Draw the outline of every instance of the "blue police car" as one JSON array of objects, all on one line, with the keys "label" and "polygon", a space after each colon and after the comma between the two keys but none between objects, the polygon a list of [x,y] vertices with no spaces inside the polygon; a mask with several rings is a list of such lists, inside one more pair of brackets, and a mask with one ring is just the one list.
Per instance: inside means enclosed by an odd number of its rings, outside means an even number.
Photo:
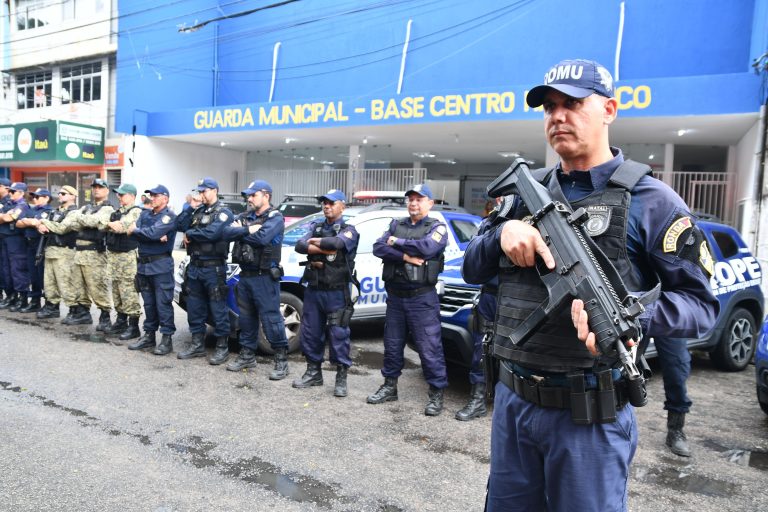
[{"label": "blue police car", "polygon": [[[373,243],[388,227],[392,219],[408,216],[407,211],[402,205],[385,203],[366,206],[350,206],[344,210],[345,221],[355,226],[360,236],[355,264],[355,268],[360,285],[360,292],[355,305],[353,320],[383,318],[386,311],[386,293],[381,275],[382,267],[381,260],[372,254]],[[304,286],[300,282],[305,268],[299,264],[307,258],[295,252],[294,245],[307,231],[311,223],[323,218],[322,212],[306,217],[285,229],[281,262],[285,273],[281,281],[280,309],[285,322],[286,334],[289,344],[289,351],[299,350],[299,331],[303,309]],[[445,253],[446,261],[462,256],[471,238],[477,233],[481,219],[459,208],[437,205],[429,214],[444,221],[448,227],[449,238]],[[227,280],[230,290],[228,301],[230,312],[231,337],[236,338],[239,310],[233,290],[239,279],[239,265],[228,264]],[[186,259],[180,263],[175,279],[174,300],[186,310],[186,299],[182,292],[183,275],[187,263]],[[265,353],[271,353],[271,347],[261,335],[258,348]]]},{"label": "blue police car", "polygon": [[756,387],[757,399],[763,411],[768,415],[768,317],[763,324],[758,341],[755,357]]},{"label": "blue police car", "polygon": [[[688,340],[688,348],[709,352],[711,361],[716,368],[726,371],[740,371],[745,369],[754,356],[757,344],[757,337],[764,312],[764,298],[760,287],[762,272],[760,265],[736,230],[729,226],[714,222],[700,221],[699,225],[709,242],[714,260],[714,274],[710,281],[713,292],[720,302],[721,310],[714,328],[708,335],[700,339]],[[473,342],[467,327],[473,301],[480,287],[464,283],[460,273],[462,257],[446,263],[444,272],[440,277],[445,282],[441,305],[443,342],[448,360],[468,367],[471,362]],[[762,375],[764,396],[768,400],[768,356],[765,356]],[[650,359],[658,354],[652,341],[644,354]],[[766,341],[762,339],[764,350]]]}]

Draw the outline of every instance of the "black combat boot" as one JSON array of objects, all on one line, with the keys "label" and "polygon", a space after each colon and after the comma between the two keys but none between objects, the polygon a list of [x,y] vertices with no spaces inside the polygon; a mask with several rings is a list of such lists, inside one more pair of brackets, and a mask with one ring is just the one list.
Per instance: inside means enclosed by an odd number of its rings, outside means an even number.
[{"label": "black combat boot", "polygon": [[240,371],[247,368],[252,368],[257,366],[255,352],[247,347],[241,347],[238,357],[227,365],[226,369],[230,371]]},{"label": "black combat boot", "polygon": [[0,301],[0,309],[6,309],[8,308],[16,301],[17,297],[16,293],[7,293],[4,299]]},{"label": "black combat boot", "polygon": [[128,345],[128,350],[142,350],[151,349],[155,348],[156,340],[156,335],[154,331],[146,331],[135,343]]},{"label": "black combat boot", "polygon": [[428,416],[438,416],[442,412],[443,406],[443,390],[430,385],[428,394],[429,398],[428,404],[425,408],[424,414]]},{"label": "black combat boot", "polygon": [[24,313],[29,313],[36,312],[41,310],[41,297],[35,297],[30,299],[27,305],[19,310],[19,312]]},{"label": "black combat boot", "polygon": [[26,293],[20,293],[16,301],[7,308],[11,312],[18,312],[24,308],[28,305],[28,298]]},{"label": "black combat boot", "polygon": [[455,418],[461,421],[468,421],[477,417],[482,417],[487,415],[487,409],[485,401],[485,393],[486,387],[485,383],[478,383],[472,385],[469,402],[461,410],[456,413]]},{"label": "black combat boot", "polygon": [[378,404],[390,401],[394,401],[398,400],[397,389],[397,377],[385,377],[385,382],[377,391],[377,392],[367,397],[367,403],[372,404]]},{"label": "black combat boot", "polygon": [[74,305],[69,307],[67,315],[61,320],[61,324],[67,325],[71,325],[71,323],[79,312],[79,306]]},{"label": "black combat boot", "polygon": [[115,322],[113,323],[108,331],[106,331],[106,334],[115,335],[122,333],[128,326],[128,318],[126,314],[118,312]]},{"label": "black combat boot", "polygon": [[666,440],[666,444],[674,454],[684,457],[690,457],[691,453],[686,436],[683,430],[685,419],[685,413],[681,413],[668,411],[667,426],[668,431]]},{"label": "black combat boot", "polygon": [[89,325],[93,323],[93,319],[90,312],[90,308],[80,305],[76,305],[78,306],[74,306],[75,312],[72,318],[69,322],[69,325]]},{"label": "black combat boot", "polygon": [[208,360],[209,364],[214,365],[218,365],[222,364],[227,361],[229,356],[228,337],[226,336],[220,336],[216,338],[216,344],[214,353]]},{"label": "black combat boot", "polygon": [[41,310],[36,313],[36,318],[40,319],[59,318],[60,316],[60,311],[59,304],[55,304],[46,301],[45,306]]},{"label": "black combat boot", "polygon": [[313,386],[323,386],[323,379],[321,366],[321,362],[316,362],[307,360],[307,368],[304,374],[299,379],[295,379],[292,384],[292,387],[300,389],[307,388]]},{"label": "black combat boot", "polygon": [[172,334],[163,334],[161,340],[160,344],[153,350],[153,354],[162,356],[169,354],[172,350]]},{"label": "black combat boot", "polygon": [[99,318],[98,324],[95,330],[103,332],[108,333],[112,326],[110,317],[111,311],[109,310],[101,310]]},{"label": "black combat boot", "polygon": [[122,332],[118,338],[123,341],[139,337],[141,333],[139,327],[139,316],[132,316],[128,318],[128,324]]},{"label": "black combat boot", "polygon": [[207,356],[204,344],[205,333],[193,333],[191,342],[184,351],[177,353],[177,359],[188,359],[198,357],[203,357]]},{"label": "black combat boot", "polygon": [[348,366],[339,364],[341,365],[337,365],[337,372],[335,381],[334,394],[335,397],[346,397],[348,393],[347,384],[347,374]]},{"label": "black combat boot", "polygon": [[288,352],[288,347],[281,347],[274,350],[274,366],[272,371],[269,376],[269,380],[283,380],[289,373],[287,356]]}]

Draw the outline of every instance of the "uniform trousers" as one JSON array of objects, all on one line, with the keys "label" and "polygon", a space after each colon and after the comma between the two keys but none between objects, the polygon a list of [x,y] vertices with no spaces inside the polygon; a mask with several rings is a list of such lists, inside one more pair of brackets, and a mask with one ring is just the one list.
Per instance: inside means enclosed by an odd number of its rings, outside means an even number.
[{"label": "uniform trousers", "polygon": [[637,446],[637,426],[633,408],[628,403],[617,414],[617,420],[613,423],[585,425],[573,424],[570,409],[544,408],[524,400],[500,381],[496,386],[491,437],[491,463],[486,508],[489,512],[510,511],[557,511],[602,512],[627,510],[627,483],[630,465]]},{"label": "uniform trousers", "polygon": [[144,332],[159,332],[163,334],[175,334],[175,325],[173,305],[174,279],[171,272],[152,275],[139,274],[140,291],[144,306],[145,318],[143,325]]},{"label": "uniform trousers", "polygon": [[274,280],[268,272],[261,275],[241,277],[236,289],[237,302],[240,313],[239,321],[240,331],[239,341],[241,346],[256,351],[258,344],[259,328],[260,323],[266,338],[273,350],[288,346],[284,320],[280,310],[280,290],[279,281]]},{"label": "uniform trousers", "polygon": [[684,339],[661,338],[654,338],[655,346],[657,350],[662,370],[663,382],[665,394],[664,410],[680,413],[688,413],[692,404],[687,393],[687,386],[686,382],[690,374],[691,366],[691,356]]},{"label": "uniform trousers", "polygon": [[206,322],[210,310],[215,337],[229,336],[230,332],[229,310],[227,305],[226,272],[226,265],[204,267],[196,266],[193,261],[187,266],[185,282],[188,291],[187,304],[188,323],[192,334],[206,333]]},{"label": "uniform trousers", "polygon": [[385,351],[382,372],[383,377],[400,377],[404,363],[404,350],[409,330],[420,357],[422,368],[426,381],[432,386],[442,389],[448,386],[447,374],[441,336],[440,308],[438,296],[434,289],[412,297],[399,297],[393,293],[388,293],[383,341]]},{"label": "uniform trousers", "polygon": [[329,359],[332,363],[351,366],[352,362],[350,355],[350,330],[348,326],[328,325],[328,318],[330,314],[342,310],[346,307],[346,302],[344,290],[322,290],[312,287],[308,287],[305,292],[301,330],[301,343],[302,351],[308,360],[321,363],[324,359],[325,344],[328,340],[329,350]]}]

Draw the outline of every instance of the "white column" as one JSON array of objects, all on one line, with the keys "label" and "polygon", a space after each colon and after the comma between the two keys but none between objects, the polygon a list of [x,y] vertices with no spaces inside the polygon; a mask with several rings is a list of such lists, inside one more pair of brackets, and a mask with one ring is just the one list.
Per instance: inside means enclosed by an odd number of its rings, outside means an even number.
[{"label": "white column", "polygon": [[664,151],[664,166],[662,175],[661,180],[672,188],[673,185],[674,154],[674,144],[670,143],[666,143]]}]

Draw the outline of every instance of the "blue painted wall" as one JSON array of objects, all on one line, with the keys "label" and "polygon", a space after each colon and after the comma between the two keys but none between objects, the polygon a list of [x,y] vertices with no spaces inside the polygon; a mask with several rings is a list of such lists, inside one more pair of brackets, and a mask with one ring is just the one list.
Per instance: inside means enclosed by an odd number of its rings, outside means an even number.
[{"label": "blue painted wall", "polygon": [[[233,4],[196,0],[157,8],[146,2],[120,0],[120,22],[117,130],[129,132],[136,119],[134,108],[158,114],[143,116],[152,127],[139,133],[160,134],[193,132],[191,117],[195,110],[218,106],[264,104],[269,98],[274,44],[280,42],[274,103],[345,100],[351,106],[369,99],[395,97],[402,49],[408,19],[413,20],[402,95],[418,96],[461,92],[517,90],[519,105],[512,118],[529,118],[521,107],[524,89],[539,82],[550,65],[564,58],[590,58],[602,62],[612,73],[620,15],[620,0],[485,0],[473,3],[462,0],[407,0],[383,2],[356,0],[305,0],[243,16],[214,22],[193,33],[179,34],[176,25],[194,23],[267,5],[265,0]],[[667,115],[750,112],[759,110],[758,81],[749,63],[766,49],[766,0],[626,0],[619,85],[654,83],[654,105],[646,110],[627,111],[627,115]],[[729,83],[739,94],[729,94]],[[489,118],[468,116],[460,120]],[[667,90],[667,98],[655,94]]]}]

